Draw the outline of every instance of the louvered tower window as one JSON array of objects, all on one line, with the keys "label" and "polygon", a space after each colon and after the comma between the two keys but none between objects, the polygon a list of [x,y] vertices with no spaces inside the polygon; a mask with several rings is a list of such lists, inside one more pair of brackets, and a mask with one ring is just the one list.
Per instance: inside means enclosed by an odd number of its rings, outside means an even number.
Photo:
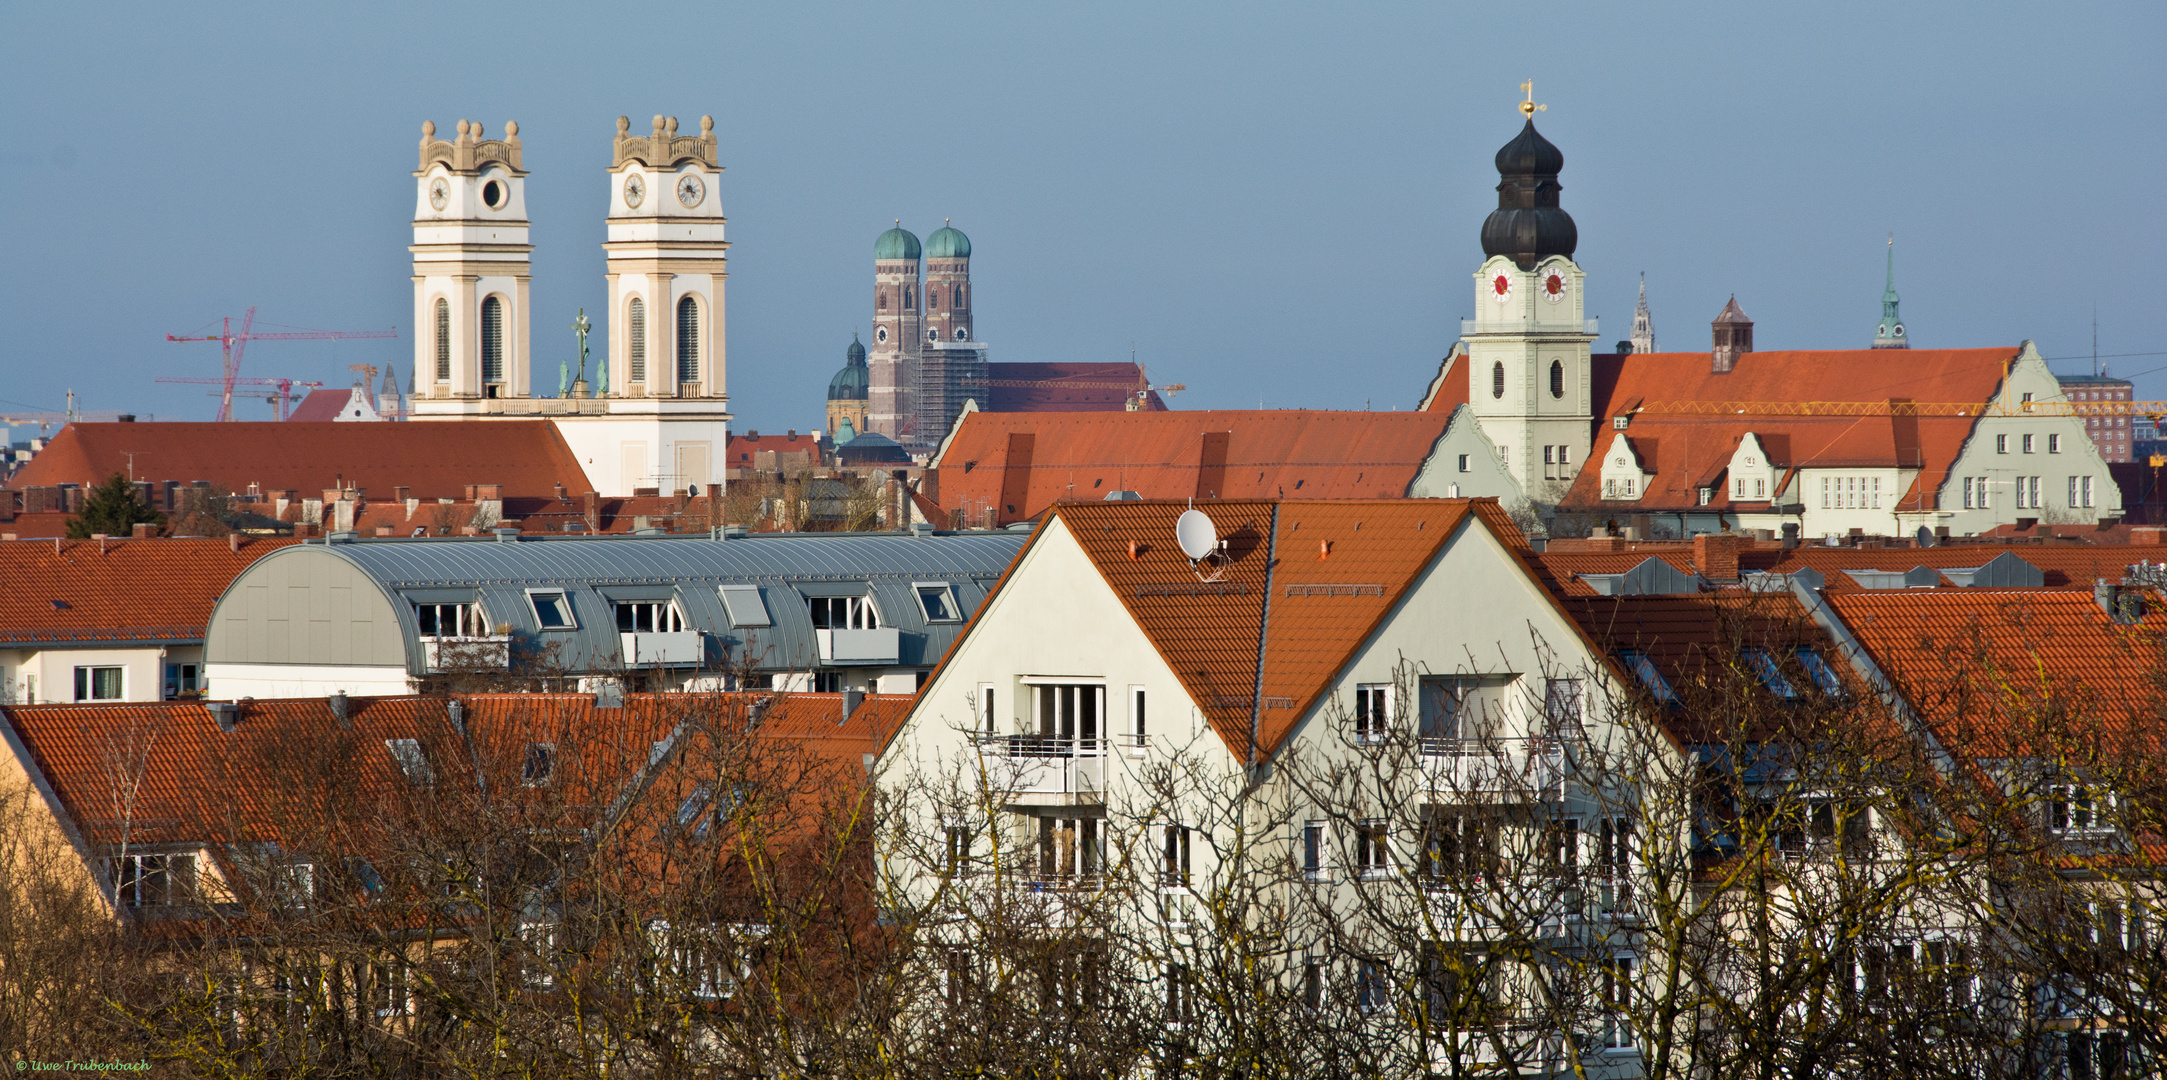
[{"label": "louvered tower window", "polygon": [[448,300],[440,298],[435,303],[435,381],[448,382],[451,377],[451,321]]},{"label": "louvered tower window", "polygon": [[1493,365],[1493,398],[1503,398],[1505,391],[1506,376],[1504,366],[1501,361]]},{"label": "louvered tower window", "polygon": [[634,297],[628,305],[627,327],[629,382],[639,384],[646,383],[646,330],[644,304],[642,299]]},{"label": "louvered tower window", "polygon": [[699,378],[699,352],[698,348],[699,314],[697,302],[693,297],[687,296],[681,299],[677,307],[677,330],[676,353],[677,381],[681,383],[696,383]]},{"label": "louvered tower window", "polygon": [[484,300],[481,309],[481,342],[482,380],[484,384],[499,384],[504,382],[504,354],[502,302],[498,296],[490,296]]}]

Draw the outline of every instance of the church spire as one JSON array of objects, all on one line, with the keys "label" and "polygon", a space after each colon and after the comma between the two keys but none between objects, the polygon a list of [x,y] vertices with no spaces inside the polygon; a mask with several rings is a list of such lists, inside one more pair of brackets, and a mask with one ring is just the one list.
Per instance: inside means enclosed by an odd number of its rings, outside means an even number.
[{"label": "church spire", "polygon": [[1633,353],[1638,354],[1650,353],[1656,351],[1651,317],[1646,297],[1645,272],[1641,274],[1638,299],[1633,320],[1630,340]]},{"label": "church spire", "polygon": [[1887,272],[1885,290],[1882,299],[1882,315],[1875,334],[1872,348],[1908,348],[1907,332],[1901,320],[1899,312],[1899,298],[1893,281],[1893,232],[1888,238]]}]

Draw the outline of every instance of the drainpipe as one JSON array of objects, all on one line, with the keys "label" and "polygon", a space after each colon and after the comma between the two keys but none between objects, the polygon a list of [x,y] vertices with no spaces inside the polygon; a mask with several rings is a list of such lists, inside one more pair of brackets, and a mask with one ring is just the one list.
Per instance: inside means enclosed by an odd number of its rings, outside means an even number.
[{"label": "drainpipe", "polygon": [[1262,695],[1266,646],[1276,564],[1276,544],[1280,505],[1274,502],[1267,540],[1267,559],[1252,698],[1252,714],[1250,723],[1248,765],[1254,780],[1259,761],[1260,726],[1264,700]]}]

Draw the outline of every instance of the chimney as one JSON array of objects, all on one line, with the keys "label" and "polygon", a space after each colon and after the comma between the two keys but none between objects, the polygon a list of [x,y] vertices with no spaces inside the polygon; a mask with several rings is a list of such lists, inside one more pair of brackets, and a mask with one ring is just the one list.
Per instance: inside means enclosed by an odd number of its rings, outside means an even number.
[{"label": "chimney", "polygon": [[1693,537],[1694,563],[1699,573],[1711,582],[1735,582],[1739,580],[1739,555],[1746,543],[1744,538],[1731,533],[1717,534],[1704,533]]},{"label": "chimney", "polygon": [[479,484],[469,489],[475,493],[469,497],[471,501],[498,501],[502,499],[502,484]]},{"label": "chimney", "polygon": [[134,539],[152,539],[154,526],[149,523],[135,523],[132,534]]},{"label": "chimney", "polygon": [[237,553],[240,549],[241,543],[241,534],[238,532],[230,532],[227,537],[229,544],[229,552]]},{"label": "chimney", "polygon": [[599,532],[599,494],[595,491],[588,491],[583,494],[583,516],[585,520],[587,530],[591,533]]},{"label": "chimney", "polygon": [[861,705],[865,695],[862,690],[845,690],[841,696],[841,716],[838,723],[847,722],[850,718]]},{"label": "chimney", "polygon": [[1733,295],[1712,323],[1712,371],[1717,374],[1728,373],[1733,369],[1739,357],[1753,350],[1752,330],[1754,322],[1739,308]]},{"label": "chimney", "polygon": [[411,488],[407,486],[394,486],[394,501],[401,503],[409,501]]}]

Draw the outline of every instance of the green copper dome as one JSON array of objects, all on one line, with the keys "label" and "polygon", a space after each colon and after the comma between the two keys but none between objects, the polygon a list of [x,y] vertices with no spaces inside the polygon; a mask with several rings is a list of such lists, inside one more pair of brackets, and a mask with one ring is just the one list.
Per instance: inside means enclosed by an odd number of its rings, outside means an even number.
[{"label": "green copper dome", "polygon": [[828,390],[828,401],[852,401],[869,400],[869,371],[866,361],[866,351],[855,335],[853,341],[846,351],[846,365],[832,377]]},{"label": "green copper dome", "polygon": [[942,228],[936,231],[926,239],[925,253],[928,258],[969,258],[971,254],[971,244],[966,235],[950,226],[944,224]]},{"label": "green copper dome", "polygon": [[876,260],[918,260],[921,255],[921,244],[915,235],[901,228],[899,224],[880,235],[876,242]]}]

